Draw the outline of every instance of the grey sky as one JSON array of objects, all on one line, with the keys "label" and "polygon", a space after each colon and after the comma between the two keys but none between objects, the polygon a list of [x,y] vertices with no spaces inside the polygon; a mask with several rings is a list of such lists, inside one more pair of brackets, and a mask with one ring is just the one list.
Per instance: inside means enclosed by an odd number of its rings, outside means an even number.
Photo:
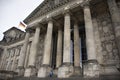
[{"label": "grey sky", "polygon": [[36,7],[44,0],[0,0],[0,41],[3,37],[3,32],[4,32],[10,28],[14,26],[17,27],[18,27],[20,21],[23,21]]}]

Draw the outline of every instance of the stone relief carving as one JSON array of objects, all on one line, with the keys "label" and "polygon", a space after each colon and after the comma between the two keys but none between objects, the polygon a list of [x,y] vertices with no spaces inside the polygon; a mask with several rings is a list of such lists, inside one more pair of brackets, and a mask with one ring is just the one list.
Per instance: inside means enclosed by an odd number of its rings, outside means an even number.
[{"label": "stone relief carving", "polygon": [[98,23],[99,27],[99,30],[101,42],[102,49],[103,55],[102,53],[103,58],[103,62],[105,63],[109,63],[110,61],[114,61],[119,60],[118,55],[118,51],[115,41],[115,37],[112,25],[111,22],[112,24],[110,17],[110,15],[108,14],[104,14],[106,15],[103,15],[97,18]]}]

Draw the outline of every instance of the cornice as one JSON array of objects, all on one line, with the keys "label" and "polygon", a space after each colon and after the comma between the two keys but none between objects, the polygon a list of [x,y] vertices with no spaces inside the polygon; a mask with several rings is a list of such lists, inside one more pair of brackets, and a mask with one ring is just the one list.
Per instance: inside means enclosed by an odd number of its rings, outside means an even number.
[{"label": "cornice", "polygon": [[[54,0],[45,0],[31,13],[24,21],[26,24],[37,18],[46,14],[50,12],[51,11],[52,11],[57,8],[68,3],[68,2],[75,1],[73,0],[60,0],[59,3],[60,4],[55,5]],[[45,9],[44,10],[44,8],[45,8]]]},{"label": "cornice", "polygon": [[[56,7],[55,7],[51,10],[41,15],[36,13],[34,17],[27,19],[23,20],[27,22],[27,25],[33,25],[37,23],[41,23],[46,21],[47,16],[49,16],[53,17],[57,16],[64,13],[62,12],[65,11],[66,8],[69,8],[71,10],[75,8],[80,6],[81,8],[83,4],[83,3],[88,2],[90,2],[90,5],[92,1],[92,5],[100,1],[103,1],[101,0],[64,0],[62,1],[67,1],[62,4]],[[45,6],[45,1],[44,4]],[[52,1],[53,1],[54,0],[52,0]],[[47,5],[47,2],[46,3]],[[93,2],[94,2],[94,3],[93,4]],[[34,11],[33,10],[33,12],[34,12]]]}]

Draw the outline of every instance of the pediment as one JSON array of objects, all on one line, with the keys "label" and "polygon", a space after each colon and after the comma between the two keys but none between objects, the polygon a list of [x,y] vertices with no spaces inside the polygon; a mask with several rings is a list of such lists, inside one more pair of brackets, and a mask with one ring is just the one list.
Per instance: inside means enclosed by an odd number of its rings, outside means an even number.
[{"label": "pediment", "polygon": [[45,0],[31,13],[24,21],[26,24],[30,21],[45,14],[63,5],[73,0]]},{"label": "pediment", "polygon": [[11,28],[5,32],[4,33],[4,38],[6,42],[9,42],[20,38],[24,36],[24,32],[14,27]]}]

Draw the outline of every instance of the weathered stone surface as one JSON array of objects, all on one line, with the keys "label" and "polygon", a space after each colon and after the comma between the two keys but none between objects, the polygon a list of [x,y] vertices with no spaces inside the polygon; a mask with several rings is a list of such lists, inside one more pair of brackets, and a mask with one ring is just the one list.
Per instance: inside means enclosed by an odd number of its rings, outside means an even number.
[{"label": "weathered stone surface", "polygon": [[[28,45],[29,41],[30,34],[31,33],[27,32],[25,37],[25,41],[23,46],[22,47],[20,55],[21,53],[20,58],[20,59],[18,63],[18,67],[20,68],[19,72],[21,69],[22,67],[23,69],[21,70],[25,69],[24,68],[25,61],[27,50]],[[21,74],[18,75],[24,75],[24,73],[24,71],[22,71],[23,73]],[[15,60],[14,59],[14,61],[15,61]],[[21,72],[20,71],[20,73],[21,73]]]},{"label": "weathered stone surface", "polygon": [[36,76],[36,69],[33,67],[30,67],[26,68],[24,75],[24,77],[27,77]]},{"label": "weathered stone surface", "polygon": [[71,38],[70,33],[71,35],[70,30],[70,25],[71,27],[70,23],[71,24],[70,20],[71,22],[70,15],[69,13],[66,13],[64,17],[64,21],[65,19],[64,24],[64,44],[63,57],[63,63],[70,63],[70,40]]},{"label": "weathered stone surface", "polygon": [[[44,0],[43,4],[42,4],[25,20],[28,24],[27,25],[31,26],[26,29],[31,29],[32,32],[29,39],[29,44],[30,46],[32,40],[32,47],[27,48],[27,53],[25,51],[21,51],[18,47],[19,46],[24,46],[24,38],[23,34],[20,33],[15,30],[11,30],[7,32],[5,32],[5,36],[2,43],[0,41],[0,49],[2,45],[2,49],[8,48],[7,49],[4,56],[3,54],[1,70],[7,70],[13,71],[13,66],[15,69],[14,71],[18,72],[18,68],[17,68],[19,59],[24,65],[24,59],[20,58],[21,54],[18,52],[20,51],[27,54],[27,58],[23,54],[22,56],[26,58],[25,63],[24,67],[26,68],[24,75],[30,79],[30,80],[34,79],[38,80],[42,78],[36,78],[38,77],[36,76],[41,77],[44,79],[51,79],[52,78],[45,78],[42,77],[47,77],[49,76],[51,71],[54,73],[53,77],[56,77],[57,74],[59,78],[66,78],[74,80],[80,79],[85,79],[80,77],[82,75],[76,75],[82,73],[79,71],[83,70],[83,76],[87,79],[92,77],[96,77],[103,75],[107,75],[119,74],[120,67],[119,66],[119,62],[120,60],[118,56],[118,52],[119,52],[117,44],[119,44],[119,34],[120,36],[119,22],[118,11],[116,8],[118,5],[118,9],[120,8],[120,4],[119,0],[116,0],[117,4],[117,6],[111,1],[116,1],[114,0],[107,0],[105,1],[99,0],[49,0]],[[63,35],[60,35],[60,37],[56,35],[58,31],[56,31],[60,28],[65,31],[64,32],[64,37],[63,39],[61,38]],[[37,30],[37,32],[35,32],[35,37],[33,38],[34,33],[34,29],[37,29],[35,24],[39,24],[43,26],[39,29],[42,31]],[[85,56],[85,60],[86,60],[88,56],[88,62],[83,61],[84,62],[81,61],[79,53],[82,52],[82,60]],[[78,46],[79,48],[80,43],[79,39],[79,32],[80,34],[82,44],[81,48],[82,48],[80,52]],[[77,24],[78,28],[73,29],[74,25],[74,21],[73,19],[78,22]],[[55,59],[56,53],[60,53],[58,56],[57,65]],[[74,42],[74,46],[73,44],[74,49],[70,47],[70,46],[72,42]],[[57,40],[57,36],[59,38],[58,45],[56,45]],[[21,73],[23,74],[24,70],[23,68],[19,68],[21,69]],[[79,6],[86,4],[83,11],[83,6],[81,7]],[[74,77],[78,77],[77,79],[75,78],[67,78],[73,76]],[[90,60],[97,61],[95,62],[90,62]],[[44,43],[45,39],[44,40],[45,36],[47,37],[45,42]],[[84,63],[85,62],[85,64],[81,65],[80,62]],[[107,6],[107,1],[110,1],[108,5]],[[118,43],[115,42],[116,38],[118,41]],[[53,70],[56,65],[57,69]],[[28,61],[28,57],[30,56],[29,60],[29,64]],[[60,80],[58,78],[53,78],[52,79],[56,79]],[[52,22],[48,22],[50,21],[52,17]],[[47,30],[47,34],[46,36],[45,34]],[[13,42],[11,44],[11,41],[15,41]],[[110,10],[107,8],[110,7]],[[88,1],[90,1],[90,5],[89,3]],[[64,11],[65,9],[66,11],[65,13]],[[30,51],[31,55],[29,55]],[[62,62],[63,60],[63,64],[62,66]],[[110,80],[111,76],[109,76]],[[20,80],[23,79],[22,77]],[[49,27],[46,26],[48,25]],[[74,35],[73,33],[74,30]],[[94,42],[95,39],[95,44]],[[87,51],[86,49],[87,46]],[[70,63],[73,62],[75,63]],[[106,80],[109,78],[105,79]]]},{"label": "weathered stone surface", "polygon": [[[106,14],[102,15],[103,16],[97,18],[99,31],[100,35],[101,46],[102,50],[101,53],[102,51],[101,56],[101,64],[105,66],[101,66],[100,74],[101,73],[102,74],[106,73],[107,74],[112,74],[112,73],[114,74],[115,72],[118,73],[117,66],[119,64],[119,60],[118,51],[117,45],[115,41],[115,37],[114,30],[112,26],[112,22],[111,21],[110,16],[109,14]],[[112,66],[113,65],[115,66]]]},{"label": "weathered stone surface", "polygon": [[93,62],[89,61],[85,63],[84,62],[83,69],[84,72],[83,73],[85,78],[95,77],[99,77],[99,66],[97,62],[95,61],[91,61]]},{"label": "weathered stone surface", "polygon": [[70,66],[64,65],[58,69],[58,78],[67,78],[71,76],[72,74],[73,76],[74,69],[72,65]]},{"label": "weathered stone surface", "polygon": [[24,76],[26,77],[30,77],[31,69],[29,68],[28,67],[25,71]]},{"label": "weathered stone surface", "polygon": [[40,33],[40,26],[37,26],[33,40],[31,46],[30,52],[28,65],[31,66],[35,66],[35,62],[37,53],[38,46]]},{"label": "weathered stone surface", "polygon": [[108,63],[109,65],[109,60],[117,60],[118,61],[119,60],[118,55],[118,51],[117,46],[115,42],[115,37],[111,22],[109,13],[108,15],[106,15],[108,14],[104,15],[100,17],[97,19],[99,27],[100,38],[101,42],[102,50],[103,63],[106,63],[104,64]]},{"label": "weathered stone surface", "polygon": [[80,59],[81,61],[81,54],[80,56],[81,52],[80,49],[81,51],[80,47],[80,42],[79,31],[77,23],[74,23],[74,66],[76,67],[80,67],[80,61],[81,63]]},{"label": "weathered stone surface", "polygon": [[41,35],[39,41],[39,43],[37,53],[35,65],[37,70],[39,70],[40,66],[41,68],[43,58],[44,48],[44,42],[45,38],[43,37],[46,35]]},{"label": "weathered stone surface", "polygon": [[120,59],[120,42],[119,44],[120,40],[120,14],[119,9],[115,0],[107,0],[108,5],[111,17],[111,20],[112,24],[115,34],[115,40],[117,44],[116,43],[119,53],[119,55],[118,55]]},{"label": "weathered stone surface", "polygon": [[41,78],[49,77],[50,76],[51,68],[47,66],[43,66],[45,67],[40,67],[39,72],[38,70],[38,75],[37,76]]},{"label": "weathered stone surface", "polygon": [[52,52],[51,54],[52,47],[51,49],[52,42],[52,38],[53,26],[53,21],[50,20],[48,23],[48,26],[45,40],[44,47],[44,51],[43,60],[42,64],[50,65],[50,60],[51,56]]},{"label": "weathered stone surface", "polygon": [[58,30],[58,35],[57,46],[57,50],[56,63],[56,68],[59,68],[61,66],[62,62],[62,37],[63,39],[62,34],[62,29]]}]

